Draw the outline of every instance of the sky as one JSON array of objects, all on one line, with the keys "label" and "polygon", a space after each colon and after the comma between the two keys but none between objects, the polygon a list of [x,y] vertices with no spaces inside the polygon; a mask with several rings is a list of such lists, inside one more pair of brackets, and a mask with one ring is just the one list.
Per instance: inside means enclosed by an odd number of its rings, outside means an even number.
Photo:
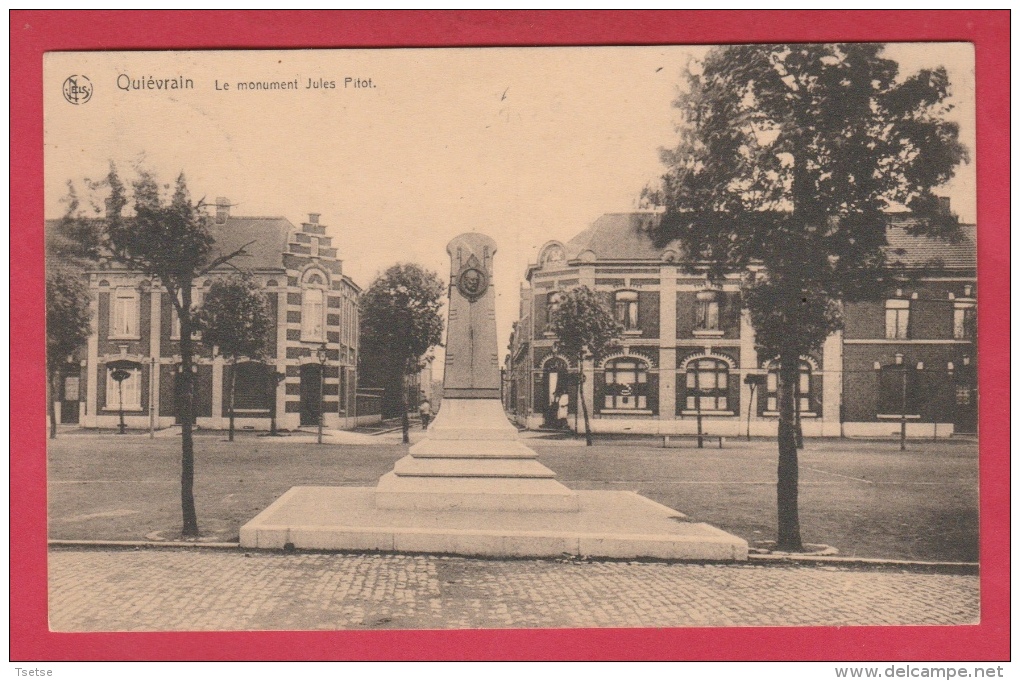
[{"label": "sky", "polygon": [[[139,163],[169,183],[183,170],[194,197],[228,197],[235,215],[282,215],[296,225],[316,212],[337,246],[347,275],[363,288],[393,262],[416,262],[448,278],[447,242],[460,233],[478,230],[497,241],[494,278],[500,358],[504,354],[526,268],[548,240],[567,241],[604,213],[635,209],[641,189],[663,173],[658,149],[674,145],[676,115],[672,107],[687,61],[704,53],[705,47],[659,46],[649,47],[487,48],[285,51],[48,53],[44,63],[44,100],[46,217],[61,217],[67,181],[102,177],[112,159],[126,177]],[[900,62],[902,74],[941,64],[949,69],[954,109],[949,116],[960,123],[962,142],[974,153],[974,56],[969,43],[891,44],[885,53]],[[965,223],[976,220],[975,163],[971,161],[943,191]],[[93,87],[89,101],[74,106],[65,100],[62,86],[69,75],[86,75]],[[297,80],[295,90],[238,91],[238,82]],[[185,89],[167,89],[175,80],[193,85]],[[317,82],[335,87],[307,88]]]}]

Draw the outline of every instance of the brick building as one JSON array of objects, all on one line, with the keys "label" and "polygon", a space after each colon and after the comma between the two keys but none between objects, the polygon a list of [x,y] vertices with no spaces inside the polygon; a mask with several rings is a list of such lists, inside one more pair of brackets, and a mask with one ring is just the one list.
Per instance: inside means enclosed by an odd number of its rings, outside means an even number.
[{"label": "brick building", "polygon": [[[246,244],[246,254],[232,261],[238,267],[249,271],[263,286],[271,312],[277,320],[266,362],[243,362],[236,367],[235,414],[237,428],[268,429],[273,415],[279,428],[289,429],[318,424],[320,401],[326,427],[352,427],[359,421],[378,417],[378,410],[357,409],[358,304],[359,287],[343,273],[343,264],[316,213],[298,228],[282,217],[231,216],[229,202],[221,198],[208,224],[215,239],[215,255],[232,252]],[[112,261],[102,260],[87,272],[94,304],[93,331],[77,371],[68,372],[59,398],[59,421],[91,427],[110,427],[117,423],[122,399],[128,427],[168,427],[176,422],[175,386],[180,369],[178,317],[166,291],[153,280]],[[195,421],[199,427],[226,428],[230,366],[200,345],[196,349]],[[193,301],[197,306],[214,278],[236,271],[229,265],[195,282]],[[111,367],[124,365],[130,374],[119,387],[112,378]],[[316,357],[320,348],[325,349],[325,362]]]},{"label": "brick building", "polygon": [[[619,347],[593,367],[587,362],[584,389],[594,431],[669,434],[695,433],[699,414],[705,432],[718,435],[775,435],[778,417],[776,399],[777,376],[770,358],[758,357],[747,313],[742,309],[740,280],[735,276],[715,285],[681,267],[678,247],[656,248],[648,233],[659,217],[655,212],[607,213],[567,243],[552,241],[540,248],[538,262],[529,266],[520,293],[520,315],[512,334],[504,394],[507,407],[521,425],[537,428],[554,422],[551,404],[564,389],[569,396],[570,428],[579,428],[576,360],[553,353],[554,337],[548,330],[549,315],[563,291],[584,284],[600,293],[624,330]],[[897,433],[905,413],[910,435],[945,435],[976,430],[976,259],[974,227],[964,227],[964,238],[955,244],[907,234],[908,215],[890,215],[887,230],[889,262],[903,264],[906,276],[880,301],[845,305],[846,329],[829,337],[820,352],[802,358],[797,404],[805,436],[885,436]]]}]

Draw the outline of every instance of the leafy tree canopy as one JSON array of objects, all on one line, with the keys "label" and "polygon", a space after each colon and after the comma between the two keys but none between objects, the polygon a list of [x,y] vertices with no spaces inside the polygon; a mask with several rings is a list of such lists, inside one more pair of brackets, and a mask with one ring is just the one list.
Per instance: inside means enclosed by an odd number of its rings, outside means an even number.
[{"label": "leafy tree canopy", "polygon": [[551,316],[550,330],[556,337],[555,345],[557,351],[569,357],[584,357],[590,355],[597,361],[615,344],[622,330],[596,292],[586,286],[579,286],[563,294]]},{"label": "leafy tree canopy", "polygon": [[955,217],[942,210],[933,190],[953,176],[956,166],[969,158],[958,138],[958,124],[946,120],[950,85],[945,68],[926,69],[901,80],[897,63],[882,56],[882,44],[728,45],[712,50],[701,63],[689,67],[686,91],[674,102],[681,115],[678,147],[662,153],[668,169],[657,188],[645,190],[645,199],[666,209],[655,235],[661,245],[678,239],[687,254],[714,278],[764,265],[753,281],[747,301],[764,352],[776,355],[782,346],[801,352],[818,347],[829,333],[840,328],[841,318],[836,302],[875,295],[885,267],[887,212],[906,206],[918,219],[910,228],[914,233],[955,239],[960,231]]},{"label": "leafy tree canopy", "polygon": [[205,295],[196,317],[196,327],[202,334],[202,344],[217,348],[220,355],[233,361],[245,358],[256,361],[262,359],[267,351],[271,333],[276,331],[276,321],[272,317],[264,294],[260,286],[250,275],[236,274],[228,278],[219,278],[214,280]]},{"label": "leafy tree canopy", "polygon": [[79,272],[68,269],[51,268],[46,273],[46,325],[47,361],[51,370],[61,365],[66,358],[86,343],[91,333],[91,297],[87,284]]},{"label": "leafy tree canopy", "polygon": [[412,373],[424,367],[422,360],[433,347],[441,345],[444,325],[440,312],[445,294],[445,285],[438,275],[415,264],[394,264],[375,280],[360,299],[360,340],[362,352],[374,356],[391,358],[395,366],[401,367],[404,373]]}]

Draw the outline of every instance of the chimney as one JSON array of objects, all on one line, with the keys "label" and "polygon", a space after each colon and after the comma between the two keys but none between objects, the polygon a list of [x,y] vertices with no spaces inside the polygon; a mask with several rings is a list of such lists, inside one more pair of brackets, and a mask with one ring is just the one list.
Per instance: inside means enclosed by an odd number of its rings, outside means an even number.
[{"label": "chimney", "polygon": [[309,213],[309,223],[312,224],[318,224],[319,222],[320,214],[318,213]]},{"label": "chimney", "polygon": [[939,196],[938,198],[937,196],[939,212],[947,215],[951,213],[950,202],[951,201],[950,197]]},{"label": "chimney", "polygon": [[215,223],[219,225],[224,225],[230,214],[230,204],[228,199],[224,197],[217,197],[216,202],[216,210]]}]

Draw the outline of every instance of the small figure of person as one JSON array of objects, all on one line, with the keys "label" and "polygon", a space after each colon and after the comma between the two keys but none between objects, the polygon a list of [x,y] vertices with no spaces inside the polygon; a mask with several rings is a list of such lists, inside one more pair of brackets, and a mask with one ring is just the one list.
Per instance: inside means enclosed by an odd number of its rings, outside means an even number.
[{"label": "small figure of person", "polygon": [[557,399],[557,426],[562,429],[568,428],[568,413],[569,397],[566,391],[561,391]]},{"label": "small figure of person", "polygon": [[424,395],[419,404],[419,412],[423,430],[427,430],[432,415],[431,406],[428,400]]}]

